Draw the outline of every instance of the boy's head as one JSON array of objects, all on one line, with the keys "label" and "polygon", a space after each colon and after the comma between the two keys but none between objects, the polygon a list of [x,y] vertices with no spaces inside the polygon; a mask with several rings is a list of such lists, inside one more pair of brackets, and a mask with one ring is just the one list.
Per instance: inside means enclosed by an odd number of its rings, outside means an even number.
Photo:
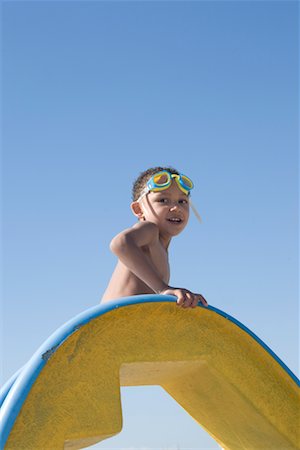
[{"label": "boy's head", "polygon": [[[189,216],[189,192],[193,185],[192,181],[187,177],[181,175],[177,170],[172,167],[159,167],[151,168],[141,173],[133,184],[131,209],[136,217],[141,221],[150,221],[157,224],[162,234],[174,236],[180,233],[187,224]],[[158,174],[164,171],[168,174]],[[178,175],[178,177],[172,177],[172,175]],[[184,183],[190,183],[189,187]],[[157,177],[152,177],[157,174]]]}]

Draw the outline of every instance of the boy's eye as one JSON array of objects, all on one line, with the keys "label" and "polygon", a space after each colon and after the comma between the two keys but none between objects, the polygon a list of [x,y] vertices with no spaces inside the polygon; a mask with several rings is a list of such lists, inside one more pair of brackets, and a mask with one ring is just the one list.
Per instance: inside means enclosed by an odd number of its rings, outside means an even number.
[{"label": "boy's eye", "polygon": [[[159,198],[157,201],[161,203],[165,203],[165,204],[169,203],[169,199],[167,198]],[[185,199],[179,199],[178,202],[180,204],[186,204],[189,202]]]}]

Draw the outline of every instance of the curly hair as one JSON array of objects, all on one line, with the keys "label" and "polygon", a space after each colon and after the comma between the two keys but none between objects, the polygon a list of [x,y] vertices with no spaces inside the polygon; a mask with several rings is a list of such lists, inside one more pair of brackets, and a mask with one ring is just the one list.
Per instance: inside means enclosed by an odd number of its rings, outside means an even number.
[{"label": "curly hair", "polygon": [[164,171],[164,170],[168,171],[172,174],[176,174],[179,175],[178,171],[172,167],[161,167],[160,166],[156,167],[150,168],[140,173],[140,174],[136,180],[134,181],[132,191],[132,200],[135,201],[138,199],[146,185],[147,181],[151,178],[151,176],[160,171]]}]

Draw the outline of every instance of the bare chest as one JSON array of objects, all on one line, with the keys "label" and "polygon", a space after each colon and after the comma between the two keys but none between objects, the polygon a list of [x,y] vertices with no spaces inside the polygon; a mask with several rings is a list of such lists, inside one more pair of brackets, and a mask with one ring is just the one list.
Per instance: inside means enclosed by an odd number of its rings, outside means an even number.
[{"label": "bare chest", "polygon": [[143,248],[142,249],[151,262],[154,266],[162,278],[164,282],[168,283],[170,276],[170,269],[169,265],[168,254],[166,250],[159,241],[151,245]]}]

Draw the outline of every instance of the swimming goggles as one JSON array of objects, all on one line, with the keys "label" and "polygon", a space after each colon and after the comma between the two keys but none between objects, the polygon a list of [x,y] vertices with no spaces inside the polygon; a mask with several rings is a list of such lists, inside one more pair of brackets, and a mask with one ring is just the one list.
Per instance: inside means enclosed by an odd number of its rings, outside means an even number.
[{"label": "swimming goggles", "polygon": [[141,193],[137,201],[140,201],[147,193],[152,192],[157,192],[162,191],[169,188],[174,178],[178,186],[181,191],[188,196],[191,207],[199,221],[202,222],[201,218],[199,214],[193,205],[190,198],[190,191],[193,189],[194,185],[190,178],[182,174],[173,174],[168,171],[160,171],[155,174],[147,181],[145,189]]}]

